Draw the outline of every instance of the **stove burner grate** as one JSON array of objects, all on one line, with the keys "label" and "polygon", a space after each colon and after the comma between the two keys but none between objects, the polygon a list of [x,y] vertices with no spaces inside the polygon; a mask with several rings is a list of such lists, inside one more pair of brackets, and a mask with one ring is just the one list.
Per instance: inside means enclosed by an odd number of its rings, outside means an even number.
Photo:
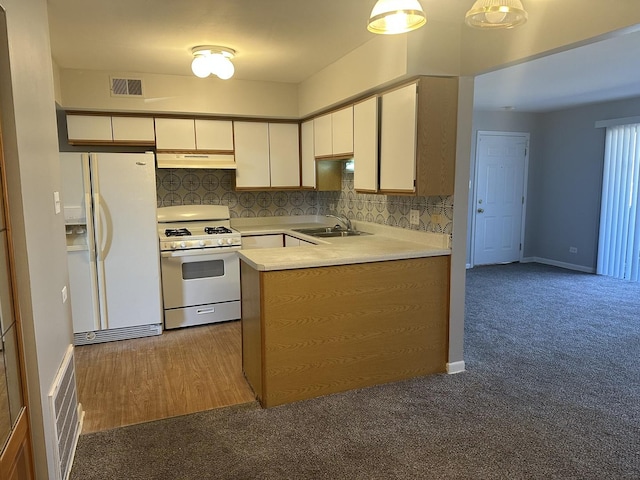
[{"label": "stove burner grate", "polygon": [[224,226],[218,226],[216,227],[205,227],[204,230],[206,234],[221,234],[232,233],[232,231],[228,228]]},{"label": "stove burner grate", "polygon": [[186,228],[175,228],[173,229],[166,229],[164,234],[168,237],[177,236],[190,236],[191,232]]}]

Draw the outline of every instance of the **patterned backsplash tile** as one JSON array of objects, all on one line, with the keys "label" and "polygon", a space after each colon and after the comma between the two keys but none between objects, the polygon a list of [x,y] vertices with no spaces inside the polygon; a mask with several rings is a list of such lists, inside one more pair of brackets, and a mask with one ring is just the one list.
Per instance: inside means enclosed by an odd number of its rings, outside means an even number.
[{"label": "patterned backsplash tile", "polygon": [[[365,194],[354,192],[353,173],[344,171],[342,178],[342,188],[341,192],[289,191],[235,191],[234,170],[164,169],[156,169],[157,205],[162,206],[201,204],[220,204],[229,206],[232,217],[288,216],[293,215],[323,215],[331,213],[344,213],[351,219],[395,226],[403,228],[450,234],[452,229],[453,203],[453,196],[435,197],[423,197]],[[411,226],[409,220],[411,210],[419,210],[420,226]]]}]

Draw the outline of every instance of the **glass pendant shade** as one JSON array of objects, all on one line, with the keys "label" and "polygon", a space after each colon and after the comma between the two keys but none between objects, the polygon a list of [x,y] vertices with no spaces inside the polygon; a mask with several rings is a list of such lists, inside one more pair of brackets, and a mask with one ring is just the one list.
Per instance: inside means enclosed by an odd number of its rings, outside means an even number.
[{"label": "glass pendant shade", "polygon": [[465,19],[466,24],[473,27],[489,29],[512,28],[523,24],[527,21],[528,15],[523,6],[521,0],[477,0],[472,7],[466,14]]},{"label": "glass pendant shade", "polygon": [[368,30],[377,34],[395,34],[404,33],[418,28],[426,23],[426,16],[418,0],[378,0],[371,13],[368,25]]}]

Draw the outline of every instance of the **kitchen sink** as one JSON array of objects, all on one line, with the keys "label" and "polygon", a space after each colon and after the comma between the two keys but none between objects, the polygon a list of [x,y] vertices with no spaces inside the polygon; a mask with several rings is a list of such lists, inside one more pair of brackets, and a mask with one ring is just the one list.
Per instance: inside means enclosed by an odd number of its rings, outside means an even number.
[{"label": "kitchen sink", "polygon": [[353,230],[348,230],[336,229],[333,227],[317,227],[313,228],[292,229],[294,231],[316,237],[323,238],[346,237],[358,236],[371,235],[365,232]]}]

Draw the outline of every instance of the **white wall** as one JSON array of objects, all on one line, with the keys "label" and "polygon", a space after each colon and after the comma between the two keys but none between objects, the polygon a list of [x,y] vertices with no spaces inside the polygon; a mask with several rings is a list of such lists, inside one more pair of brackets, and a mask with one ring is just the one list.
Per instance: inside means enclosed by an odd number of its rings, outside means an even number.
[{"label": "white wall", "polygon": [[53,478],[54,439],[45,425],[52,425],[47,398],[50,387],[72,337],[70,310],[69,302],[62,304],[61,291],[67,280],[66,243],[62,216],[54,214],[53,191],[60,189],[60,182],[53,79],[46,0],[0,0],[0,5],[6,12],[8,44],[0,46],[0,94],[11,222],[13,227],[19,300],[23,326],[36,474],[39,479]]},{"label": "white wall", "polygon": [[[184,76],[62,69],[60,73],[62,106],[67,110],[127,111],[228,115],[254,117],[297,118],[298,114],[297,86],[293,84],[269,82],[257,82],[234,79],[226,81],[215,78],[200,79],[194,76]],[[127,98],[110,96],[110,75],[120,78],[142,78],[144,98]]]},{"label": "white wall", "polygon": [[595,1],[575,0],[548,1],[525,1],[525,7],[529,14],[528,20],[524,25],[514,29],[489,31],[464,27],[462,31],[461,70],[463,75],[474,75],[540,55],[552,53],[592,41],[598,37],[620,29],[631,27],[640,23],[640,9],[636,0]]}]

